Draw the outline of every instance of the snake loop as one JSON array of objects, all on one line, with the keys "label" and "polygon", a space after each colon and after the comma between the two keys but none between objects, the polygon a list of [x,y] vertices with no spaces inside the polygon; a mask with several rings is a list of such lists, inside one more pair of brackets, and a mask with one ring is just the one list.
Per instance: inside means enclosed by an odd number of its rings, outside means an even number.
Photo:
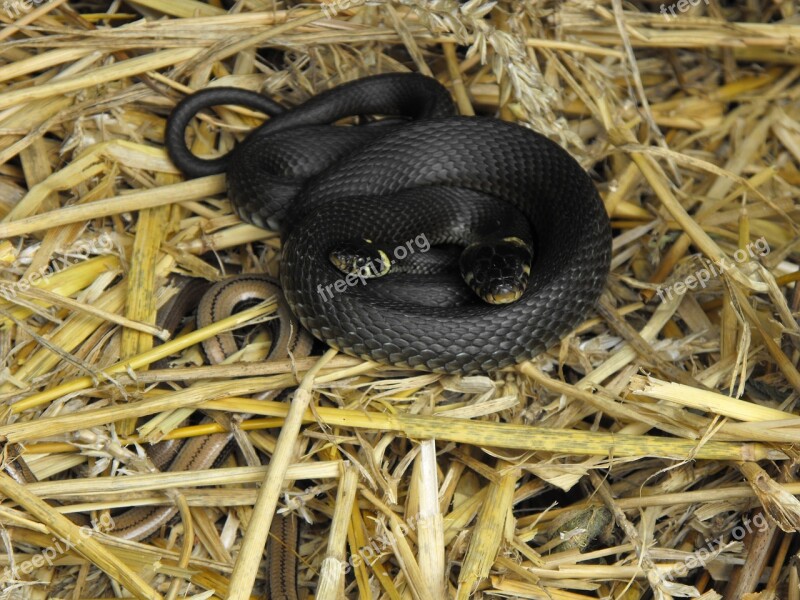
[{"label": "snake loop", "polygon": [[[257,225],[280,229],[283,245],[280,280],[292,312],[314,336],[349,354],[389,364],[440,372],[471,373],[491,371],[531,358],[553,344],[583,320],[601,294],[610,266],[610,225],[602,203],[589,176],[573,158],[557,144],[528,128],[487,117],[457,117],[447,91],[433,79],[413,74],[391,74],[365,78],[333,88],[292,109],[278,113],[248,135],[229,154],[209,162],[192,155],[186,148],[183,129],[200,106],[242,103],[238,94],[207,90],[196,93],[178,105],[168,123],[165,143],[174,162],[188,177],[226,172],[230,199],[240,217]],[[532,232],[534,257],[525,289],[517,301],[491,306],[473,295],[457,272],[391,273],[362,285],[336,286],[343,274],[329,262],[330,251],[348,240],[367,239],[398,246],[423,234],[434,247],[468,246],[476,231],[495,230],[510,221],[525,222]],[[387,120],[361,126],[339,126],[334,123],[344,117],[367,114],[389,116]],[[520,237],[513,231],[508,240]]]}]

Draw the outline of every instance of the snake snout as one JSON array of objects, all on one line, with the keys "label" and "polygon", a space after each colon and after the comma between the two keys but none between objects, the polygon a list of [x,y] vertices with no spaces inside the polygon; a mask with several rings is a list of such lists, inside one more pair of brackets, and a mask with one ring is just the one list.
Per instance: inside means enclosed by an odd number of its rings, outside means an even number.
[{"label": "snake snout", "polygon": [[498,240],[492,239],[482,240],[468,246],[461,255],[460,262],[461,273],[465,281],[481,299],[490,304],[507,304],[517,301],[526,290],[530,273],[533,254],[530,243],[518,237],[507,237]]}]

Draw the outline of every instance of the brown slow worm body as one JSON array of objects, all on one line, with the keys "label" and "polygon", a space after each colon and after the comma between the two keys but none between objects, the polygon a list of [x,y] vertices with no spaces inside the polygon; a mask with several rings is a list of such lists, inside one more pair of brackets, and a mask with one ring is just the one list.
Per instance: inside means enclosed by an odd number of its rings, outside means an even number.
[{"label": "brown slow worm body", "polygon": [[[310,353],[312,342],[310,335],[301,328],[284,301],[281,289],[275,280],[263,274],[246,274],[227,279],[209,287],[207,283],[194,280],[188,282],[159,319],[161,326],[174,333],[185,315],[197,303],[197,328],[203,327],[231,315],[243,304],[278,298],[277,319],[270,321],[272,332],[272,342],[267,360],[304,357]],[[148,456],[157,469],[176,472],[214,468],[227,457],[234,439],[233,433],[226,432],[182,440],[172,440],[155,444],[148,448]],[[296,585],[298,530],[296,519],[293,515],[285,516],[276,515],[273,521],[268,548],[268,587],[267,600],[297,600],[299,596]],[[136,541],[148,538],[175,517],[180,510],[173,505],[132,508],[114,516],[114,528],[110,533],[118,537]],[[203,350],[211,363],[219,363],[239,349],[232,332],[226,332],[203,342]],[[4,462],[5,470],[20,483],[36,482],[36,478],[15,447],[7,449],[8,456]]]}]

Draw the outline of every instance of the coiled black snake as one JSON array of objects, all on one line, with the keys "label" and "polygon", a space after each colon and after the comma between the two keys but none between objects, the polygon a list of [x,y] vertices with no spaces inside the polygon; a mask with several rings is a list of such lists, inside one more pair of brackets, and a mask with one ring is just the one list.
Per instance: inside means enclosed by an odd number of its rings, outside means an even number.
[{"label": "coiled black snake", "polygon": [[[331,89],[288,111],[261,95],[237,88],[209,88],[185,98],[171,113],[166,132],[166,146],[175,165],[188,177],[226,172],[231,201],[240,217],[257,225],[280,229],[283,243],[280,278],[290,309],[314,336],[347,353],[384,363],[440,372],[469,373],[490,371],[531,358],[556,342],[585,318],[603,289],[610,265],[610,224],[592,180],[562,147],[525,127],[487,117],[457,117],[447,90],[433,79],[414,74],[390,74],[365,78]],[[527,285],[518,301],[491,306],[473,294],[456,272],[395,273],[376,279],[348,278],[330,262],[331,249],[353,240],[371,239],[412,252],[412,241],[422,239],[434,246],[462,245],[472,232],[511,222],[518,213],[533,231],[534,258]],[[246,106],[272,115],[226,155],[212,160],[199,159],[186,147],[185,128],[200,109],[223,104]],[[336,126],[335,121],[362,114],[391,117],[365,126]]]}]

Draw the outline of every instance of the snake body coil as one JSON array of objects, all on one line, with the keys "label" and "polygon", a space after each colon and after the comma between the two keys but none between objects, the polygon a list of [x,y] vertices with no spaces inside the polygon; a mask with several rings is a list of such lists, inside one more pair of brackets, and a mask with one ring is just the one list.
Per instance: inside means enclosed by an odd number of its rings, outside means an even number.
[{"label": "snake body coil", "polygon": [[[432,371],[470,373],[489,371],[531,358],[559,340],[585,318],[603,289],[610,265],[610,224],[593,183],[577,162],[562,147],[527,128],[491,118],[455,116],[449,93],[433,79],[411,74],[392,74],[366,78],[334,88],[287,112],[259,94],[231,88],[211,88],[188,97],[175,108],[167,125],[166,144],[175,165],[190,177],[226,172],[231,200],[242,219],[281,230],[283,245],[280,279],[287,301],[300,322],[316,337],[345,352],[371,360]],[[422,237],[433,245],[459,244],[471,229],[484,227],[512,210],[522,215],[534,231],[535,257],[527,286],[519,301],[491,306],[474,296],[456,273],[392,274],[362,284],[345,278],[327,259],[331,248],[342,241],[367,238],[388,243],[411,252],[410,241]],[[186,148],[185,127],[200,109],[220,104],[244,105],[273,115],[225,156],[211,160],[197,158]],[[333,122],[354,115],[385,115],[393,118],[361,126],[335,126]]]}]

